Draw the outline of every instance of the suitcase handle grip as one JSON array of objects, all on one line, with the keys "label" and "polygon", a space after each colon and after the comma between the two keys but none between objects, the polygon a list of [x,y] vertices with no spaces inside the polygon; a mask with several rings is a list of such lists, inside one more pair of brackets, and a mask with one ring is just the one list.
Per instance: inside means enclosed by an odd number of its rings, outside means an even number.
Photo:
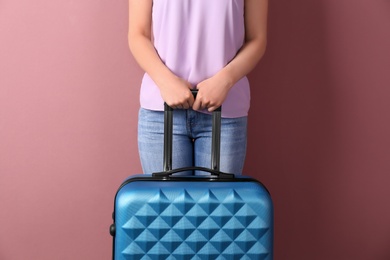
[{"label": "suitcase handle grip", "polygon": [[[209,168],[203,167],[182,167],[184,168],[179,168],[167,171],[153,173],[153,177],[161,177],[166,178],[176,173],[187,171],[193,171],[197,170],[202,171],[209,172],[211,175],[216,176],[219,178],[225,178],[223,179],[230,178],[234,178],[235,176],[234,174],[221,172],[222,171],[214,170]],[[179,176],[182,177],[186,177],[184,176]]]},{"label": "suitcase handle grip", "polygon": [[[153,176],[163,176],[167,177],[175,173],[187,170],[199,170],[208,172],[213,175],[221,177],[221,178],[234,176],[234,174],[223,173],[219,171],[220,163],[221,121],[221,106],[212,112],[212,134],[211,157],[211,168],[197,167],[188,167],[177,169],[172,170],[172,147],[173,125],[173,108],[168,105],[169,104],[164,103],[164,147],[163,168],[164,172],[153,173]],[[191,91],[195,98],[199,90],[193,89]]]}]

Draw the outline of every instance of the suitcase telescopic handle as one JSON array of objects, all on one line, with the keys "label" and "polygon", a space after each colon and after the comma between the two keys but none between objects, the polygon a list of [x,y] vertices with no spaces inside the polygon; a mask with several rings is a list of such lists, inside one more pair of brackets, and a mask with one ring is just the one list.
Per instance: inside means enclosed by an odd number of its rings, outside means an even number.
[{"label": "suitcase telescopic handle", "polygon": [[[212,112],[212,133],[211,156],[211,168],[199,167],[195,166],[191,167],[185,167],[176,169],[172,169],[172,153],[173,131],[173,108],[168,105],[164,102],[164,146],[163,169],[165,171],[161,172],[153,173],[153,176],[158,177],[168,177],[175,173],[192,170],[193,171],[197,170],[202,171],[208,172],[220,178],[234,178],[234,174],[224,173],[219,170],[220,164],[220,154],[221,132],[221,106]],[[191,90],[195,99],[197,94],[198,90]]]}]

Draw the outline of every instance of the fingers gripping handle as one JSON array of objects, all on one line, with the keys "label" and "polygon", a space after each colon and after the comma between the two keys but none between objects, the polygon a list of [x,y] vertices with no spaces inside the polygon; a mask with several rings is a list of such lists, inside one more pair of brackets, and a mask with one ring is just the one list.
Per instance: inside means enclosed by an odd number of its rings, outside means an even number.
[{"label": "fingers gripping handle", "polygon": [[[231,177],[235,175],[230,174],[226,174],[219,172],[220,164],[220,154],[221,132],[221,107],[220,107],[212,112],[212,134],[211,157],[211,167],[210,169],[198,167],[187,167],[182,170],[198,170],[207,171],[214,175],[217,175],[221,177]],[[165,103],[164,106],[164,147],[163,164],[163,168],[164,172],[158,173],[153,174],[156,175],[162,175],[169,176],[169,175],[180,171],[180,169],[172,170],[172,153],[173,131],[173,110],[170,106]],[[196,99],[197,90],[191,90]]]}]

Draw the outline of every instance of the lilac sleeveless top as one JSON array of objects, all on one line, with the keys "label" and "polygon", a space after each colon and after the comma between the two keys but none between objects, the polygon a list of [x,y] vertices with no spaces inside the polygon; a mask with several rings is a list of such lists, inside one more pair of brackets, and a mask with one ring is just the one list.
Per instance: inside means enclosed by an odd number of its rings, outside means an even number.
[{"label": "lilac sleeveless top", "polygon": [[[154,45],[161,59],[172,72],[191,83],[195,88],[198,83],[214,75],[232,60],[244,43],[245,32],[244,21],[244,0],[154,0],[152,12]],[[245,76],[232,87],[222,107],[222,116],[231,118],[244,116],[248,114],[250,99],[250,92],[248,80]],[[152,110],[163,110],[164,103],[158,88],[149,75],[145,74],[142,81],[140,95],[141,107]]]}]

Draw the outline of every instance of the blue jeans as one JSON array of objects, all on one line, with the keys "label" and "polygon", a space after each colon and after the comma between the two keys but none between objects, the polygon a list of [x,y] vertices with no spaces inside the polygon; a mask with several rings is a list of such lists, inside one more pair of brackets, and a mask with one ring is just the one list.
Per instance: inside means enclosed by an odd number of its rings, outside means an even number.
[{"label": "blue jeans", "polygon": [[[211,144],[212,122],[211,115],[194,111],[195,110],[182,110],[181,109],[173,111],[173,152],[172,159],[173,169],[181,167],[197,166],[210,168],[211,164]],[[148,110],[141,108],[139,112],[138,131],[138,145],[141,162],[144,173],[150,173],[163,171],[164,112]],[[241,174],[244,164],[246,152],[247,128],[247,117],[240,117],[238,118],[222,118],[221,135],[221,146],[220,169],[223,172]],[[197,172],[196,175],[203,175],[209,173],[201,172]]]}]

